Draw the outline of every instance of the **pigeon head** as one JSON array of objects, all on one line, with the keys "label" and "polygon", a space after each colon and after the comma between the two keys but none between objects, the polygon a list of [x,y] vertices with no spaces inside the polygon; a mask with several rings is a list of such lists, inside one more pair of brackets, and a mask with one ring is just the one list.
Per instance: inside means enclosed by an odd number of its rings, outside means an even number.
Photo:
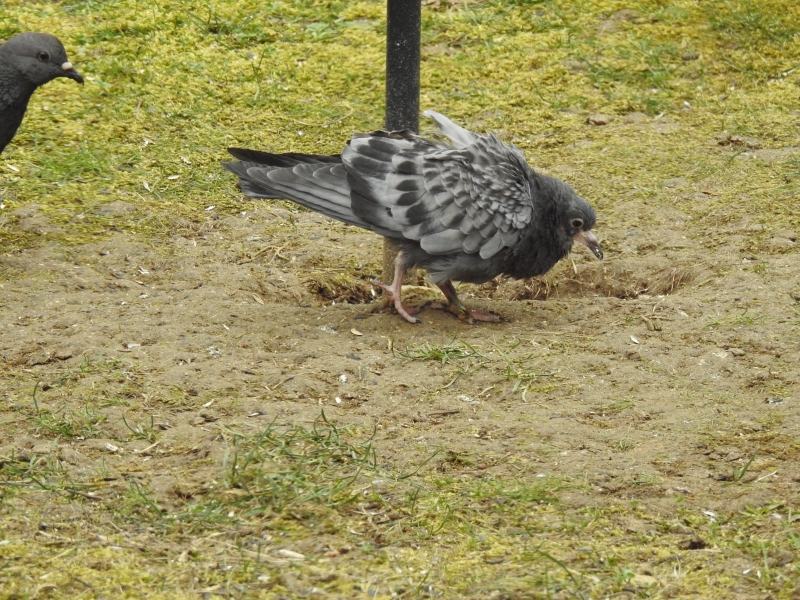
[{"label": "pigeon head", "polygon": [[554,189],[553,197],[556,208],[558,226],[555,233],[560,239],[561,243],[570,248],[574,242],[579,242],[586,246],[599,259],[603,259],[603,251],[597,239],[592,230],[596,222],[596,213],[592,206],[584,199],[575,193],[569,185],[557,179],[548,177],[548,182]]},{"label": "pigeon head", "polygon": [[59,77],[69,78],[79,83],[84,84],[83,77],[76,71],[68,60],[64,46],[55,36],[49,34],[28,32],[15,36],[0,47],[0,52],[6,63],[14,66],[19,74],[37,87]]}]

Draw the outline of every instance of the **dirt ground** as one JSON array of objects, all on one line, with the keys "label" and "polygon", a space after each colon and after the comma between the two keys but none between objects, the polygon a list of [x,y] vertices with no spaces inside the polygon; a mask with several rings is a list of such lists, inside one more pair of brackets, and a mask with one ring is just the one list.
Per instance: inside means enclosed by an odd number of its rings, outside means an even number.
[{"label": "dirt ground", "polygon": [[[178,227],[164,240],[147,242],[121,231],[103,243],[72,247],[47,245],[0,258],[0,355],[6,373],[15,372],[15,384],[3,390],[0,456],[31,461],[38,457],[57,457],[71,482],[106,481],[99,497],[112,499],[116,487],[133,478],[164,511],[190,503],[224,478],[223,467],[232,449],[224,430],[258,431],[275,418],[311,426],[322,410],[335,423],[376,430],[374,445],[379,461],[400,471],[417,467],[439,450],[430,464],[440,472],[465,476],[582,482],[559,493],[559,502],[575,509],[634,504],[666,521],[690,513],[707,524],[757,505],[790,525],[800,483],[798,406],[799,354],[796,338],[800,265],[792,232],[770,232],[762,243],[779,251],[755,255],[741,248],[755,235],[766,236],[762,226],[741,222],[719,231],[728,243],[712,250],[690,234],[677,211],[642,215],[650,225],[616,229],[601,218],[597,233],[607,252],[602,263],[578,248],[545,279],[461,287],[465,302],[504,314],[507,323],[468,325],[441,311],[424,309],[421,324],[411,325],[371,304],[339,302],[370,297],[367,276],[380,262],[381,241],[378,237],[278,203],[257,205],[233,218],[209,214],[205,225]],[[754,597],[760,582],[747,574],[759,561],[746,553],[715,555],[684,518],[669,534],[734,579],[727,597]],[[68,436],[28,427],[34,400],[39,414],[70,415]],[[363,279],[346,276],[322,286],[319,265],[339,262],[363,273]],[[34,205],[17,210],[18,226],[46,232],[50,222]],[[421,361],[425,348],[457,348],[471,357]],[[652,522],[625,515],[626,534],[657,533]],[[322,556],[317,538],[295,541],[295,551]],[[130,212],[134,207],[117,201],[103,210]]]}]

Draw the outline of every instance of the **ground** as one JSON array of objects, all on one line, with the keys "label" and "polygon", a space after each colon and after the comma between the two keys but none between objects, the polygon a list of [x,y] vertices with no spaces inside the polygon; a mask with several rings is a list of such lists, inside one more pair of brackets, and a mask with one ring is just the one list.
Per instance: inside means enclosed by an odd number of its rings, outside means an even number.
[{"label": "ground", "polygon": [[[596,207],[603,262],[579,247],[544,278],[459,287],[466,304],[500,313],[504,323],[472,325],[427,307],[415,326],[384,310],[369,281],[381,266],[381,239],[280,201],[248,201],[218,164],[227,145],[335,153],[353,132],[381,126],[383,3],[216,3],[189,11],[178,3],[11,2],[1,8],[4,38],[28,28],[59,32],[75,65],[87,78],[85,89],[58,81],[37,92],[22,131],[0,159],[0,597],[261,598],[798,598],[800,454],[800,264],[797,244],[800,123],[798,8],[792,3],[719,2],[711,8],[686,3],[434,2],[424,4],[423,108],[432,107],[479,131],[492,130],[522,149],[533,166],[567,181]],[[418,272],[407,280],[413,304],[438,297]]]}]

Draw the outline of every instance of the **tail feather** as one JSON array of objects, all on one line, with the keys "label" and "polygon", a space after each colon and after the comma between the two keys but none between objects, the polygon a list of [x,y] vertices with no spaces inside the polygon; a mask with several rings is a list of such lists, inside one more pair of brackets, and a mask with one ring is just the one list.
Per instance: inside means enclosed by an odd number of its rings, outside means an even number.
[{"label": "tail feather", "polygon": [[276,154],[253,150],[237,148],[228,148],[228,152],[236,158],[242,161],[259,164],[263,166],[286,167],[291,167],[303,163],[307,164],[320,163],[341,163],[341,155],[324,155],[293,153]]},{"label": "tail feather", "polygon": [[239,187],[244,195],[252,198],[267,199],[281,199],[282,196],[278,193],[271,190],[267,190],[262,186],[253,183],[245,179],[239,179]]},{"label": "tail feather", "polygon": [[[289,199],[308,208],[349,224],[369,228],[368,224],[354,215],[350,206],[350,191],[346,181],[346,173],[341,163],[304,161],[304,156],[285,157],[278,155],[274,161],[279,163],[294,162],[294,166],[290,167],[270,166],[263,163],[244,162],[229,162],[221,164],[240,178],[240,187],[247,196],[259,198]],[[253,154],[247,154],[251,159]]]}]

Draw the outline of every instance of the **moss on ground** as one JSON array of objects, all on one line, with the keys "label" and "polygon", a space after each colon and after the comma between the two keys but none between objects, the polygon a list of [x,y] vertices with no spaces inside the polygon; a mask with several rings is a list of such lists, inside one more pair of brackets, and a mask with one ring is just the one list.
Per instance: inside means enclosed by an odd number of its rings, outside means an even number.
[{"label": "moss on ground", "polygon": [[[33,201],[65,228],[55,236],[70,244],[88,240],[115,228],[155,234],[168,232],[182,219],[199,222],[212,217],[204,209],[230,214],[248,208],[218,164],[227,145],[336,153],[351,132],[375,129],[383,122],[383,2],[213,2],[198,6],[182,2],[91,2],[35,3],[10,1],[4,4],[1,37],[32,29],[58,32],[88,81],[83,89],[61,80],[38,91],[20,135],[3,156],[4,214]],[[771,214],[770,226],[796,226],[792,200],[797,188],[798,160],[790,153],[766,169],[759,160],[739,160],[706,151],[726,129],[733,136],[756,136],[764,148],[791,146],[796,142],[798,82],[797,7],[792,3],[721,2],[700,6],[695,3],[551,2],[533,3],[500,0],[424,10],[422,106],[436,108],[477,128],[501,130],[545,168],[577,164],[585,175],[572,182],[601,209],[602,219],[616,218],[621,195],[656,203],[668,201],[660,182],[673,176],[709,184],[724,178],[725,192],[684,200],[678,208],[697,218],[698,232],[714,238],[707,221],[724,222]],[[585,125],[587,112],[622,116],[638,111],[660,119],[640,133],[641,148],[620,142],[622,131]],[[140,208],[123,219],[98,215],[97,208],[119,199]],[[6,250],[34,244],[35,238],[5,226],[0,232]]]}]

